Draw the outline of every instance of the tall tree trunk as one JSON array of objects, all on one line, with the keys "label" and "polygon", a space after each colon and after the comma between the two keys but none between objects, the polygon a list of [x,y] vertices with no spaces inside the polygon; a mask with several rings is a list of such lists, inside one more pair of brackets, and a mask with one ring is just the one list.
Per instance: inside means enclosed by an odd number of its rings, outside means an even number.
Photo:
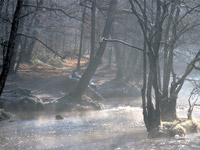
[{"label": "tall tree trunk", "polygon": [[96,0],[94,0],[92,1],[91,16],[91,47],[90,56],[90,60],[92,60],[94,58],[95,54],[95,32],[96,20],[96,16],[95,18],[96,14],[95,15],[96,11]]},{"label": "tall tree trunk", "polygon": [[83,8],[82,18],[81,31],[80,40],[80,44],[78,58],[77,65],[77,69],[75,70],[79,71],[80,69],[80,63],[82,55],[82,47],[83,39],[84,27],[85,17],[86,11],[86,7]]},{"label": "tall tree trunk", "polygon": [[[155,24],[156,24],[155,28],[150,28],[152,29],[148,31],[147,20],[147,11],[146,0],[144,0],[144,8],[140,7],[142,9],[144,24],[141,20],[141,17],[139,16],[137,11],[135,5],[140,6],[140,4],[136,3],[135,2],[134,4],[132,0],[129,0],[132,7],[131,7],[133,12],[138,19],[140,25],[144,36],[144,46],[143,63],[144,67],[143,82],[143,87],[141,93],[142,93],[143,111],[144,121],[148,132],[149,132],[150,137],[153,133],[154,136],[154,132],[150,132],[155,130],[158,132],[159,127],[161,119],[160,118],[160,102],[162,94],[160,92],[158,80],[158,62],[160,46],[160,42],[162,38],[162,32],[163,22],[164,22],[167,10],[166,6],[162,5],[162,4],[161,0],[157,0],[156,3],[156,13]],[[148,46],[148,51],[149,69],[149,73],[147,83],[147,87],[146,84],[146,68],[145,63],[146,65],[146,58],[145,45]],[[154,88],[155,96],[155,102],[153,102],[152,97],[152,92]],[[146,91],[146,95],[145,97],[145,93]]]},{"label": "tall tree trunk", "polygon": [[[15,67],[16,59],[18,51],[19,45],[20,47],[21,36],[18,36],[15,43],[14,54],[11,61],[10,67],[10,71],[8,72],[12,73],[15,73]],[[20,27],[18,28],[22,27],[24,21],[21,21],[22,20],[24,19],[21,19],[20,21]]]},{"label": "tall tree trunk", "polygon": [[106,45],[107,43],[103,38],[108,38],[110,33],[111,29],[114,19],[115,11],[117,4],[117,0],[110,0],[107,17],[104,29],[102,36],[102,40],[100,43],[99,47],[94,58],[89,64],[87,68],[83,74],[76,87],[73,92],[70,93],[71,96],[75,98],[81,98],[87,88],[88,85],[90,80],[94,74],[96,70],[101,63],[101,60],[105,51]]},{"label": "tall tree trunk", "polygon": [[162,112],[162,120],[167,121],[171,121],[177,119],[176,111],[176,107],[177,99],[179,93],[184,83],[186,78],[192,71],[194,67],[196,62],[198,61],[199,63],[200,57],[200,52],[198,52],[194,58],[188,65],[185,71],[185,72],[180,79],[176,80],[178,81],[174,80],[171,84],[170,91],[170,96],[167,100],[166,99],[162,105],[164,105],[161,110]]},{"label": "tall tree trunk", "polygon": [[[14,74],[15,71],[14,71],[15,70],[16,56],[18,55],[16,53],[17,53],[17,51],[14,51],[14,54],[11,61],[11,64],[10,64],[10,71],[9,72],[10,72],[10,74]],[[17,43],[17,42],[16,42]],[[18,44],[17,45],[18,45]]]},{"label": "tall tree trunk", "polygon": [[[16,66],[14,71],[15,73],[16,74],[19,68],[20,63],[21,63],[22,58],[23,54],[22,56],[24,45],[23,47],[22,41],[20,42],[21,48],[21,52],[20,50],[19,54]],[[28,38],[25,38],[25,42],[26,40]]]},{"label": "tall tree trunk", "polygon": [[[26,52],[25,56],[26,54],[25,59],[26,62],[31,64],[31,60],[34,47],[34,46],[36,42],[36,40],[31,39],[30,43],[28,47],[27,54]],[[37,37],[38,34],[37,31],[34,31],[33,33],[33,37]]]},{"label": "tall tree trunk", "polygon": [[[5,27],[4,32],[4,34],[3,34],[6,41],[8,41],[9,36],[10,32],[9,31],[10,25],[7,23],[5,23],[4,29]],[[5,9],[6,13],[5,11],[6,15],[6,18],[9,19],[9,12],[10,0],[8,0],[6,6],[6,11]]]},{"label": "tall tree trunk", "polygon": [[0,13],[2,11],[4,0],[0,0]]},{"label": "tall tree trunk", "polygon": [[[146,102],[146,92],[147,76],[147,59],[146,55],[147,49],[147,42],[145,36],[146,38],[146,33],[145,31],[144,40],[143,55],[143,85],[141,90],[142,102],[143,114],[143,118],[145,125],[147,129],[148,132],[150,129],[150,127],[148,119],[147,105]],[[145,30],[146,32],[147,23],[147,19],[145,16],[144,21]],[[146,15],[146,0],[144,0],[144,12]]]},{"label": "tall tree trunk", "polygon": [[[169,43],[169,46],[167,45],[164,46],[164,64],[163,83],[163,92],[161,108],[161,117],[163,121],[171,121],[177,119],[176,112],[176,103],[178,95],[178,92],[175,91],[177,90],[173,88],[173,82],[177,82],[172,80],[170,92],[168,92],[170,84],[170,77],[172,73],[173,69],[174,48],[175,45],[177,40],[177,28],[180,12],[180,8],[178,7],[179,8],[175,7],[178,6],[181,2],[182,1],[178,0],[172,3],[170,15],[168,19],[167,27],[166,28],[165,39],[166,43],[169,39],[168,45]],[[170,39],[169,35],[170,27],[172,23],[172,29],[171,27],[172,32],[172,36]],[[175,12],[175,19],[173,20],[172,16]]]},{"label": "tall tree trunk", "polygon": [[109,69],[111,65],[112,61],[112,48],[111,48],[108,55],[108,63],[106,67],[107,68]]},{"label": "tall tree trunk", "polygon": [[[40,13],[38,13],[39,8],[36,8],[35,13],[34,11],[33,17],[32,15],[29,19],[29,24],[27,28],[27,33],[30,34],[31,34],[32,31],[32,36],[35,37],[39,36],[38,35],[38,33],[36,29],[31,29],[31,25],[34,24],[36,27],[40,22],[39,18],[38,20]],[[32,54],[33,52],[34,46],[36,42],[36,40],[30,39],[30,42],[28,48],[27,47],[26,52],[24,48],[22,55],[23,54],[22,58],[24,59],[22,61],[27,63],[31,63]],[[39,6],[39,7],[43,5],[43,0],[40,0],[38,4],[37,2],[37,6]],[[30,0],[27,0],[25,1],[27,5],[28,4],[30,3]],[[51,43],[52,45],[52,42]]]},{"label": "tall tree trunk", "polygon": [[[122,79],[124,74],[123,73],[124,69],[123,62],[123,54],[120,48],[121,48],[119,43],[115,42],[113,43],[115,55],[115,61],[117,70],[116,71],[116,78],[121,79]],[[111,38],[113,39],[117,39],[117,34],[115,28],[118,28],[114,26],[116,25],[114,25],[111,32]]]},{"label": "tall tree trunk", "polygon": [[8,44],[6,55],[5,62],[4,62],[2,71],[0,77],[0,95],[2,94],[5,84],[9,71],[10,67],[10,63],[13,55],[14,54],[14,50],[16,39],[18,28],[20,17],[21,12],[23,3],[24,0],[18,0],[17,2],[16,9],[14,15],[12,24],[11,31],[9,39]]},{"label": "tall tree trunk", "polygon": [[172,2],[171,7],[170,14],[167,21],[164,37],[164,43],[165,41],[164,48],[164,64],[163,68],[164,66],[163,81],[163,97],[168,97],[169,81],[170,77],[170,73],[171,69],[169,72],[168,60],[169,48],[168,50],[169,45],[168,47],[169,41],[168,43],[169,38],[169,35],[171,27],[173,16],[174,13],[176,8],[176,2]]}]

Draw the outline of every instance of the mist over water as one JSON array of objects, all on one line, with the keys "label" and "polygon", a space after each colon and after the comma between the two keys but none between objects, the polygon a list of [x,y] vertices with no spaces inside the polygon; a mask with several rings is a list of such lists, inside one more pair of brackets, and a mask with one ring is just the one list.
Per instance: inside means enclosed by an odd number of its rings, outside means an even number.
[{"label": "mist over water", "polygon": [[[187,118],[187,112],[189,107],[188,99],[194,87],[193,81],[186,80],[182,87],[181,77],[200,81],[199,72],[200,61],[199,42],[200,9],[199,0],[165,0],[131,0],[125,1],[121,0],[10,0],[6,1],[0,0],[0,90],[5,92],[0,94],[0,105],[1,111],[8,115],[6,119],[2,114],[3,120],[12,119],[8,121],[0,121],[0,150],[200,150],[200,133],[191,134],[185,131],[180,122],[167,128],[167,136],[177,125],[184,134],[176,135],[172,138],[166,138],[148,139],[147,127],[158,138],[162,133],[153,130],[160,127],[151,120],[160,121],[160,114],[157,106],[162,104],[169,104],[168,91],[175,97],[180,86],[182,88],[178,95],[176,108],[178,119]],[[143,119],[141,92],[142,87],[146,93],[142,96],[146,98],[147,109],[146,128]],[[197,130],[196,120],[200,120],[200,105],[194,108],[192,116],[195,121],[188,127]],[[15,121],[11,116],[8,112],[15,114]],[[56,115],[60,116],[62,120],[57,120]],[[106,106],[104,110],[100,110],[102,105]],[[150,107],[151,100],[150,95],[154,104]],[[178,134],[178,129],[173,134]],[[200,104],[199,99],[196,104]],[[166,106],[163,110],[168,109]],[[188,135],[183,136],[186,132]],[[170,86],[173,84],[178,86]]]},{"label": "mist over water", "polygon": [[[121,150],[119,149],[128,150],[139,150],[150,149],[154,150],[158,149],[167,150],[175,149],[188,150],[192,149],[196,150],[200,148],[200,136],[197,134],[188,135],[185,137],[178,137],[167,139],[148,139],[146,130],[144,126],[142,114],[142,109],[138,107],[123,106],[115,108],[111,108],[100,111],[91,111],[83,113],[75,114],[63,113],[64,120],[56,120],[53,115],[52,117],[41,116],[35,120],[20,120],[12,122],[4,121],[0,123],[0,137],[1,141],[0,150],[10,150],[14,149],[25,150],[85,150],[91,149],[96,150]],[[183,111],[185,114],[185,109],[178,109],[178,115],[182,115]]]},{"label": "mist over water", "polygon": [[5,121],[0,124],[1,129],[0,134],[2,143],[0,149],[4,150],[9,149],[18,149],[22,150],[31,149],[35,150],[66,149],[72,149],[70,150],[79,149],[116,149],[121,146],[126,145],[124,142],[129,141],[132,143],[137,141],[142,138],[146,138],[146,134],[142,119],[142,115],[141,108],[124,107],[120,107],[107,110],[99,111],[93,111],[86,113],[82,116],[70,116],[67,114],[62,114],[66,119],[58,121],[53,118],[54,117],[48,118],[42,117],[36,120],[21,120],[14,122],[9,123]]}]

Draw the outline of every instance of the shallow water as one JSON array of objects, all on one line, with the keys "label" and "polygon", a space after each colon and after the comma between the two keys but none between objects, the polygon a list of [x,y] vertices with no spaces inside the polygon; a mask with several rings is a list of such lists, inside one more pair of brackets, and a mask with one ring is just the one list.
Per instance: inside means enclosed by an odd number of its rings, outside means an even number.
[{"label": "shallow water", "polygon": [[0,150],[91,150],[136,150],[190,150],[194,149],[195,150],[200,149],[200,135],[197,134],[189,135],[185,137],[177,137],[169,139],[155,139],[151,140],[147,139],[147,134],[145,128],[143,124],[142,115],[142,109],[138,107],[120,107],[116,108],[107,109],[102,111],[93,111],[82,114],[62,114],[66,118],[63,120],[55,120],[53,116],[49,118],[42,116],[36,120],[21,120],[10,122],[5,121],[0,123]]},{"label": "shallow water", "polygon": [[95,111],[77,115],[78,116],[69,116],[69,114],[64,114],[65,119],[59,121],[54,119],[54,117],[48,118],[42,117],[36,120],[21,120],[13,122],[9,122],[5,121],[0,123],[0,139],[1,143],[0,148],[2,150],[13,150],[17,149],[22,150],[63,150],[74,150],[103,149],[118,149],[122,146],[125,146],[127,141],[131,141],[131,143],[137,142],[138,140],[146,138],[146,134],[145,129],[142,122],[141,108],[124,107],[118,107],[120,108],[100,111]]},{"label": "shallow water", "polygon": [[[118,100],[116,99],[112,100],[113,103],[106,103],[107,110],[97,111],[92,111],[85,113],[69,113],[62,114],[65,119],[63,120],[55,120],[54,116],[41,116],[35,120],[19,120],[12,122],[5,121],[0,123],[0,150],[200,150],[200,134],[187,135],[186,137],[178,137],[167,139],[148,139],[146,130],[143,122],[142,109],[139,107],[118,107],[118,103],[122,103],[132,102],[131,105],[136,106],[142,105],[136,101],[132,101],[132,98],[125,101],[122,99]],[[190,84],[186,83],[184,87],[184,92],[181,91],[177,106],[177,112],[179,117],[184,118],[186,117],[188,104],[187,99],[190,90],[187,88],[192,88]],[[198,107],[194,109],[193,118],[198,119],[200,118],[200,110]],[[38,95],[42,98],[47,97],[47,101],[51,95]],[[114,104],[116,108],[112,108]]]}]

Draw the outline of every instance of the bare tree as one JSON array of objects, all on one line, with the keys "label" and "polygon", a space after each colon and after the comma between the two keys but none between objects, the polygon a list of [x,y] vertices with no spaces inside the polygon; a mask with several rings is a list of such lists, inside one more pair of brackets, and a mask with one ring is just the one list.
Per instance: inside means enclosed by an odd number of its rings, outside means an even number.
[{"label": "bare tree", "polygon": [[[147,3],[145,0],[142,8],[142,4],[139,1],[135,0],[129,0],[131,7],[132,11],[137,18],[143,32],[144,38],[144,45],[143,63],[144,67],[143,74],[144,72],[142,93],[143,109],[144,121],[148,132],[150,132],[155,129],[158,129],[160,124],[160,102],[162,94],[161,95],[159,84],[159,69],[158,71],[159,60],[160,44],[162,37],[163,28],[163,24],[165,20],[167,12],[167,5],[165,2],[158,0],[155,3],[156,8],[155,17],[151,15],[152,19],[152,22],[149,22],[147,15],[150,12],[147,12]],[[149,72],[147,82],[147,87],[146,84],[146,48],[147,48],[149,64]],[[152,98],[152,94],[154,88],[155,94],[155,107]],[[140,13],[137,10],[138,7],[139,9],[142,14],[140,17]],[[151,7],[154,7],[154,3],[153,6]]]},{"label": "bare tree", "polygon": [[[195,82],[196,87],[194,87],[190,94],[189,98],[188,99],[189,106],[188,110],[187,117],[188,120],[192,120],[192,113],[194,109],[195,106],[198,106],[197,102],[199,99],[199,93],[200,93],[199,89],[200,91],[199,84],[197,85]],[[191,102],[192,100],[193,98],[193,102]]]},{"label": "bare tree", "polygon": [[5,84],[7,77],[9,72],[10,66],[11,61],[14,54],[14,50],[17,34],[19,22],[21,12],[22,8],[22,7],[24,0],[18,0],[17,3],[15,13],[14,13],[12,25],[9,39],[7,48],[6,53],[5,61],[4,62],[2,71],[0,77],[0,95],[2,94]]},{"label": "bare tree", "polygon": [[117,0],[110,0],[109,7],[108,9],[106,22],[104,28],[103,34],[102,35],[102,41],[100,41],[100,44],[98,49],[94,58],[89,64],[82,76],[73,92],[70,93],[71,96],[75,98],[81,98],[87,88],[88,85],[90,80],[98,67],[101,63],[101,59],[103,56],[106,46],[107,42],[103,40],[104,38],[108,38],[108,37],[110,33],[113,22],[115,18],[115,11],[117,4]]},{"label": "bare tree", "polygon": [[79,52],[78,56],[77,69],[75,70],[79,71],[80,69],[80,64],[82,53],[83,38],[84,26],[85,21],[86,7],[83,8],[82,19],[81,30],[80,39]]}]

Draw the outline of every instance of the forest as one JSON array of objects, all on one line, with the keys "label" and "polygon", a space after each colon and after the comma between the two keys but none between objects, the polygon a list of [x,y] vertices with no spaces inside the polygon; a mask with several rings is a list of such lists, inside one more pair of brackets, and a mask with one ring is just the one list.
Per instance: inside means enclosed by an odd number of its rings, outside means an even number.
[{"label": "forest", "polygon": [[142,150],[146,149],[153,150],[200,150],[200,144],[200,41],[200,0],[194,0],[0,0],[0,126],[0,150],[7,150],[15,149],[24,150]]}]

